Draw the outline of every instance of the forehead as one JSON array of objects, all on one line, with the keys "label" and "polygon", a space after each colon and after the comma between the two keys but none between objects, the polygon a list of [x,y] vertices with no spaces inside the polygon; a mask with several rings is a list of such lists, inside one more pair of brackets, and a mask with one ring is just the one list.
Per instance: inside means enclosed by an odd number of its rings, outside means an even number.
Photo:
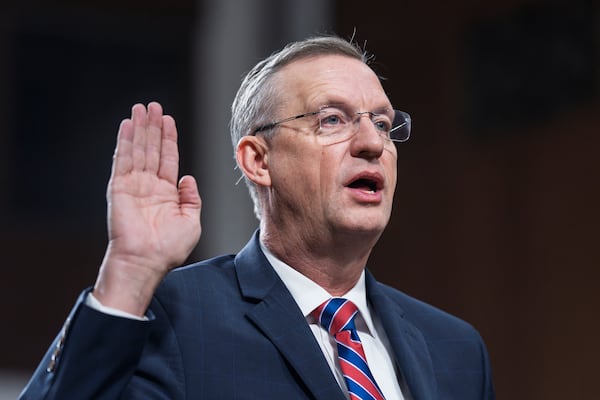
[{"label": "forehead", "polygon": [[368,109],[391,106],[379,79],[370,67],[360,60],[341,55],[319,55],[294,61],[281,69],[277,74],[278,89],[283,103],[292,106],[313,107],[333,103],[344,103],[362,109]]}]

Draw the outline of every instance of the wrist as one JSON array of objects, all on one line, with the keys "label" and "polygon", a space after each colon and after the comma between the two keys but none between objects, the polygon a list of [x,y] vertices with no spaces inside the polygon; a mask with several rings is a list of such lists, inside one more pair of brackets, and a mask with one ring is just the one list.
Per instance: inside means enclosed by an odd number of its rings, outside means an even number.
[{"label": "wrist", "polygon": [[85,300],[85,304],[90,307],[102,313],[118,317],[138,320],[143,321],[148,321],[148,316],[141,317],[115,308],[105,306],[90,292],[87,296]]},{"label": "wrist", "polygon": [[93,291],[93,296],[104,306],[117,309],[140,317],[144,316],[152,298],[154,292],[165,274],[155,267],[141,263],[137,260],[124,259],[119,257],[114,257],[107,253],[100,269]]}]

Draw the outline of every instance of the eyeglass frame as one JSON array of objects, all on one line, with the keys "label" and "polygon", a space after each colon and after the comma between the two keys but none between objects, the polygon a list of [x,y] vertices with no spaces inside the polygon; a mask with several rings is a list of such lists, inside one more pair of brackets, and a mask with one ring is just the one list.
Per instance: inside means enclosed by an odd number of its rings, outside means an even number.
[{"label": "eyeglass frame", "polygon": [[[340,108],[339,106],[331,105],[323,105],[317,111],[309,112],[285,118],[281,120],[263,125],[256,128],[251,134],[253,136],[260,132],[272,129],[283,123],[303,118],[320,114],[324,108],[332,107],[333,108]],[[394,113],[394,122],[400,115],[403,120],[403,122],[389,130],[388,135],[395,131],[408,125],[406,138],[400,139],[396,139],[388,136],[387,139],[393,142],[399,143],[403,143],[409,140],[411,132],[411,118],[408,113],[400,110],[393,109]],[[353,113],[354,114],[358,115],[358,119],[363,115],[368,114],[370,115],[370,119],[376,116],[383,115],[383,113],[378,113],[370,111],[358,111]],[[348,116],[349,114],[342,109]]]}]

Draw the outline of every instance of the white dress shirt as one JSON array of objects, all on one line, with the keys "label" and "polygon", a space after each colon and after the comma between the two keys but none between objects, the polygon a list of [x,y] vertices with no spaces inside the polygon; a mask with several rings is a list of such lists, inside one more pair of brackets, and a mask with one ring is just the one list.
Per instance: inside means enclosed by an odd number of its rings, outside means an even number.
[{"label": "white dress shirt", "polygon": [[[359,313],[355,319],[355,325],[366,355],[369,367],[386,400],[404,400],[397,375],[392,350],[384,330],[376,315],[372,315],[366,297],[365,275],[364,270],[356,285],[342,297],[350,300],[357,306]],[[290,292],[304,315],[334,375],[347,398],[350,399],[337,356],[337,345],[333,337],[310,315],[312,311],[332,296],[324,289],[316,283],[274,256],[261,242],[261,247],[266,257]]]}]

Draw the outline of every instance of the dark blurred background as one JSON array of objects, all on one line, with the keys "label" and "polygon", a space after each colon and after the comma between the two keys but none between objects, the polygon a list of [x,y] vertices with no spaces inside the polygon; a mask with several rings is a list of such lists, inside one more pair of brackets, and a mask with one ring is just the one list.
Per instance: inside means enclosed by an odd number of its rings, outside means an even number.
[{"label": "dark blurred background", "polygon": [[236,251],[256,226],[245,187],[238,185],[227,128],[230,104],[241,77],[253,64],[287,42],[315,33],[336,33],[365,45],[376,57],[373,64],[396,107],[412,113],[413,137],[399,148],[399,179],[392,221],[372,256],[370,267],[380,279],[473,323],[489,345],[498,399],[597,399],[597,364],[600,357],[599,282],[600,162],[596,154],[600,145],[600,6],[593,0],[385,1],[313,1],[101,0],[23,1],[0,5],[0,252],[2,259],[0,293],[3,321],[0,339],[5,349],[0,360],[0,387],[18,392],[37,364],[81,290],[93,283],[106,244],[105,193],[117,127],[134,103],[158,100],[177,120],[180,133],[182,173],[196,174],[204,201],[203,238],[192,259]]}]

